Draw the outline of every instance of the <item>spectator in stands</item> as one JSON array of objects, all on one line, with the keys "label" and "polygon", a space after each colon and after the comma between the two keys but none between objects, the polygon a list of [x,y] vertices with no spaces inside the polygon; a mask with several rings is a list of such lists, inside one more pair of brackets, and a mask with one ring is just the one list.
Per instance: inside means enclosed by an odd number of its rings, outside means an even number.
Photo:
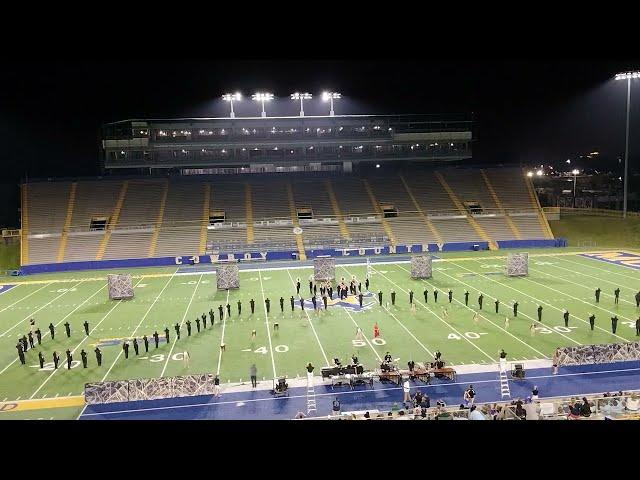
[{"label": "spectator in stands", "polygon": [[515,404],[516,408],[515,409],[515,413],[520,419],[525,420],[526,420],[527,413],[523,407],[523,402],[519,399],[518,399]]},{"label": "spectator in stands", "polygon": [[302,411],[298,411],[294,417],[294,419],[299,419],[306,418],[306,416]]},{"label": "spectator in stands", "polygon": [[571,399],[571,401],[569,404],[569,413],[568,417],[571,418],[577,418],[580,416],[582,407],[581,403],[575,399]]},{"label": "spectator in stands", "polygon": [[364,418],[368,420],[370,419],[370,415],[369,411],[366,411],[364,415]]},{"label": "spectator in stands", "polygon": [[535,385],[532,391],[532,400],[537,400],[539,399],[538,395],[539,393],[537,385],[536,387]]},{"label": "spectator in stands", "polygon": [[413,410],[414,419],[420,419],[421,413],[421,409],[419,405],[417,404],[416,404]]},{"label": "spectator in stands", "polygon": [[525,402],[523,407],[525,411],[527,420],[539,420],[538,407],[535,403],[533,403],[531,398],[526,398]]},{"label": "spectator in stands", "polygon": [[591,413],[591,410],[589,402],[586,397],[583,397],[582,402],[581,410],[580,412],[581,416],[586,417],[590,417]]},{"label": "spectator in stands", "polygon": [[475,405],[471,405],[470,412],[468,418],[470,420],[487,420],[481,412],[477,410]]}]

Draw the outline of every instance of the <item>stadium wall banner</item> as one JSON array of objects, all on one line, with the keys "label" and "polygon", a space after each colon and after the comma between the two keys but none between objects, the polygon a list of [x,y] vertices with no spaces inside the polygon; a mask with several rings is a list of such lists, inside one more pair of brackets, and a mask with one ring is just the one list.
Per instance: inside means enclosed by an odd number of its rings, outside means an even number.
[{"label": "stadium wall banner", "polygon": [[[22,266],[21,271],[25,274],[32,274],[68,271],[168,266],[175,265],[208,264],[227,262],[289,260],[296,259],[298,255],[298,250],[287,250],[285,251],[257,251],[237,253],[221,253],[209,255],[197,255],[151,258],[127,259],[70,262],[29,265]],[[317,249],[306,250],[307,258],[327,257],[366,256],[437,252],[477,250],[488,250],[488,242],[454,242],[441,244],[418,244],[372,247]],[[566,246],[566,241],[564,245],[559,245],[557,240],[528,240],[498,241],[499,247],[504,248],[547,247]]]}]

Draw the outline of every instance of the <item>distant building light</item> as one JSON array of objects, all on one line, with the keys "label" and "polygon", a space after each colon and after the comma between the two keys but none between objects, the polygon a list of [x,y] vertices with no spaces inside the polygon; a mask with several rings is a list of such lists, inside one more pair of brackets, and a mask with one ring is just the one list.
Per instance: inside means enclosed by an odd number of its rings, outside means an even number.
[{"label": "distant building light", "polygon": [[599,153],[598,151],[593,151],[595,152],[591,152],[590,155],[596,156],[600,154]]},{"label": "distant building light", "polygon": [[528,173],[527,171],[527,176],[529,177],[533,177],[533,173],[534,172],[530,171]]},{"label": "distant building light", "polygon": [[204,153],[206,153],[206,149],[203,148],[201,151]]},{"label": "distant building light", "polygon": [[242,151],[246,151],[246,148],[242,148]]},{"label": "distant building light", "polygon": [[451,141],[450,146],[454,146],[454,143],[452,142]]},{"label": "distant building light", "polygon": [[227,153],[226,149],[222,149],[221,152],[221,153],[226,154]]},{"label": "distant building light", "polygon": [[569,160],[568,158],[566,161],[567,164],[570,164],[571,162],[570,158]]},{"label": "distant building light", "polygon": [[536,174],[538,175],[536,176],[541,176],[543,175],[543,171],[541,170],[537,170]]},{"label": "distant building light", "polygon": [[376,164],[376,168],[380,168],[380,164]]},{"label": "distant building light", "polygon": [[125,151],[121,151],[121,153],[120,151],[121,155],[125,155]]},{"label": "distant building light", "polygon": [[436,146],[438,146],[438,143],[436,142],[433,144]]}]

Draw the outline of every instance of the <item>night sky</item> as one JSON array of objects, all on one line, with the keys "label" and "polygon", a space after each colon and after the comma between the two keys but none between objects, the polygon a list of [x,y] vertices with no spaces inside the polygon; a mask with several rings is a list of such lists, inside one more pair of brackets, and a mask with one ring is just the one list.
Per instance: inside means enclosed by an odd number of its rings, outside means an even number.
[{"label": "night sky", "polygon": [[[473,113],[476,123],[474,151],[474,163],[544,163],[596,150],[614,156],[622,154],[624,145],[625,84],[612,81],[612,75],[621,70],[640,66],[640,61],[521,61],[371,60],[362,61],[342,60],[275,61],[191,60],[166,60],[85,62],[77,61],[13,62],[6,66],[0,80],[0,133],[5,181],[17,181],[27,173],[30,177],[97,175],[99,135],[101,123],[130,118],[188,116],[227,116],[229,106],[218,98],[223,92],[241,90],[246,100],[236,106],[237,116],[258,115],[259,106],[246,97],[259,89],[274,92],[279,99],[267,107],[270,115],[295,115],[299,109],[287,96],[294,91],[308,91],[316,94],[324,89],[340,91],[345,97],[335,104],[337,114],[388,113]],[[637,87],[632,89],[632,133],[640,129],[640,81],[635,81]],[[328,106],[315,99],[305,106],[307,114],[327,114]],[[640,133],[633,136],[632,153],[640,150]]]}]

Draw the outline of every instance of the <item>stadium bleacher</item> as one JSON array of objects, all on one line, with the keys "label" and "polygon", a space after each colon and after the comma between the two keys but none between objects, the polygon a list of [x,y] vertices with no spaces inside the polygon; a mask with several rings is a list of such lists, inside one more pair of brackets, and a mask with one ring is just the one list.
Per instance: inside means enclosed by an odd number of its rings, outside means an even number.
[{"label": "stadium bleacher", "polygon": [[[308,249],[356,244],[415,244],[482,241],[484,236],[493,241],[552,238],[545,228],[545,221],[523,171],[515,167],[483,170],[444,169],[437,172],[418,170],[403,174],[379,175],[364,179],[354,176],[303,178],[292,176],[253,176],[214,178],[144,179],[65,182],[32,182],[27,187],[26,229],[29,251],[26,264],[174,256],[202,254],[206,241],[207,251],[228,252],[270,247],[296,250],[297,240],[292,228],[298,224],[303,230],[299,247]],[[224,215],[224,220],[207,228],[207,199],[209,212]],[[310,219],[297,218],[300,209],[310,209]],[[97,219],[106,219],[106,225],[97,230],[91,222]]]}]

